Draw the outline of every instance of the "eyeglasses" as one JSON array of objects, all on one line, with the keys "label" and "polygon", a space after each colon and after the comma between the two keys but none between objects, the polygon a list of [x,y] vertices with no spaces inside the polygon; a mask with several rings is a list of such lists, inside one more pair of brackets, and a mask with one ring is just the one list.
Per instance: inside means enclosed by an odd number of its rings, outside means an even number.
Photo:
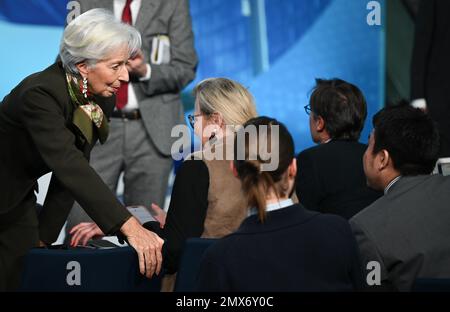
[{"label": "eyeglasses", "polygon": [[310,104],[308,104],[304,106],[305,111],[307,115],[310,115],[311,111],[311,107]]},{"label": "eyeglasses", "polygon": [[192,115],[188,115],[188,119],[190,124],[193,129],[194,129],[195,121],[196,121],[196,117],[198,117],[202,115],[203,115],[203,113],[199,113],[199,114]]}]

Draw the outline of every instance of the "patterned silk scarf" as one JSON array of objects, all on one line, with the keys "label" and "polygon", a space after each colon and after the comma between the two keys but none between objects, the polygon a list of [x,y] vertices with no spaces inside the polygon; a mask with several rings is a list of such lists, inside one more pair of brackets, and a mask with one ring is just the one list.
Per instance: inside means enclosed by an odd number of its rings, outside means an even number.
[{"label": "patterned silk scarf", "polygon": [[97,129],[99,140],[102,144],[106,141],[109,131],[108,123],[100,106],[94,102],[93,97],[88,96],[86,99],[81,92],[76,78],[67,73],[66,72],[66,77],[68,85],[69,94],[72,101],[77,107],[73,115],[73,124],[78,128],[89,143],[92,144],[94,127]]}]

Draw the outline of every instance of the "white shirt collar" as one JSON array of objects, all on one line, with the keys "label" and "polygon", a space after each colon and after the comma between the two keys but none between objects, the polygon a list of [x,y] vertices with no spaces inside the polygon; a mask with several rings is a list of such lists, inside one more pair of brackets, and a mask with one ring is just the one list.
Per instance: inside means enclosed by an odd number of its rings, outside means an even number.
[{"label": "white shirt collar", "polygon": [[398,176],[391,181],[386,187],[384,190],[384,195],[386,195],[391,187],[403,176],[399,175],[401,176]]},{"label": "white shirt collar", "polygon": [[[278,210],[286,207],[291,206],[294,204],[292,200],[292,199],[289,198],[284,200],[276,202],[277,203],[268,204],[266,207],[266,212],[268,212]],[[257,214],[257,209],[254,207],[252,207],[249,211],[248,216],[250,216],[256,214]]]}]

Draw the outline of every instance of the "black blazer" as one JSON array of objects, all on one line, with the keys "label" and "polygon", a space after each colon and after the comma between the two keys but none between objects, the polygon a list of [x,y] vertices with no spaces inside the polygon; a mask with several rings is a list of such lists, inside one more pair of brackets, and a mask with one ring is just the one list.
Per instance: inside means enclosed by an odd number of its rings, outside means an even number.
[{"label": "black blazer", "polygon": [[297,160],[298,170],[296,180],[296,193],[300,201],[307,209],[319,211],[323,213],[331,213],[336,214],[348,219],[380,197],[383,193],[367,188],[366,179],[363,169],[363,155],[367,146],[355,141],[334,140],[325,144],[321,144],[305,150],[298,155]]},{"label": "black blazer", "polygon": [[425,98],[427,102],[427,108],[430,115],[437,123],[441,137],[441,144],[440,157],[450,157],[450,94],[447,89],[450,84],[450,44],[450,20],[448,16],[450,11],[450,1],[446,0],[422,0],[420,5],[416,22],[415,33],[415,38],[411,66],[411,99]]},{"label": "black blazer", "polygon": [[363,272],[360,265],[359,252],[356,242],[347,221],[337,216],[327,215],[309,211],[297,204],[276,211],[268,212],[266,222],[262,225],[255,214],[247,218],[236,232],[221,239],[206,251],[201,264],[198,279],[198,288],[202,291],[257,291],[350,291],[363,289]]},{"label": "black blazer", "polygon": [[[63,225],[75,198],[106,234],[117,231],[130,215],[88,163],[89,153],[97,138],[90,145],[72,123],[72,115],[76,107],[70,100],[64,71],[60,62],[56,63],[43,71],[32,75],[26,78],[4,98],[0,110],[0,223],[9,223],[20,216],[25,209],[23,203],[37,187],[37,179],[48,172],[53,173],[43,210],[40,215],[40,239],[48,244],[54,241]],[[97,102],[108,117],[114,108],[114,98],[107,98],[96,97]]]}]

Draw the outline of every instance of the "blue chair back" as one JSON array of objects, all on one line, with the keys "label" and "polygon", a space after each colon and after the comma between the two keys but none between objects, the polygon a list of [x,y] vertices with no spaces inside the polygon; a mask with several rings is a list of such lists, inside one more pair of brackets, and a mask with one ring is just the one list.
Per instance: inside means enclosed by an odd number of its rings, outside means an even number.
[{"label": "blue chair back", "polygon": [[140,274],[137,254],[133,248],[129,247],[102,249],[78,248],[74,249],[49,249],[35,248],[29,251],[26,257],[20,290],[25,291],[55,292],[86,292],[90,291],[127,292],[131,291],[140,292],[160,291],[160,277],[146,278]]},{"label": "blue chair back", "polygon": [[450,292],[450,278],[446,279],[434,278],[418,278],[415,282],[412,291],[415,292]]},{"label": "blue chair back", "polygon": [[178,271],[175,284],[175,292],[191,292],[196,290],[196,282],[198,271],[199,273],[201,259],[204,253],[217,239],[194,238],[190,238],[186,240]]}]

